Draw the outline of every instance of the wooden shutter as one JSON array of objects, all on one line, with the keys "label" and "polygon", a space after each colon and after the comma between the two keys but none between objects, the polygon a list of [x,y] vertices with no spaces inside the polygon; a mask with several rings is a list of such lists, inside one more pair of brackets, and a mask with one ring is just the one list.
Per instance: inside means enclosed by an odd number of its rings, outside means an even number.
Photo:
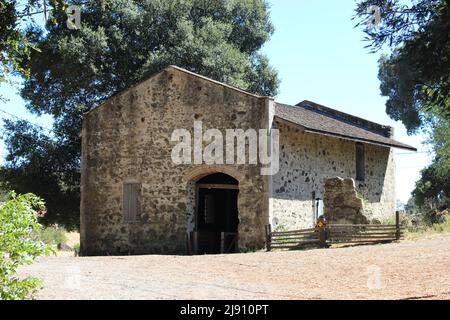
[{"label": "wooden shutter", "polygon": [[365,178],[365,155],[364,144],[360,143],[356,143],[356,180],[363,181]]},{"label": "wooden shutter", "polygon": [[141,193],[141,183],[123,183],[123,216],[125,222],[135,222],[140,213]]}]

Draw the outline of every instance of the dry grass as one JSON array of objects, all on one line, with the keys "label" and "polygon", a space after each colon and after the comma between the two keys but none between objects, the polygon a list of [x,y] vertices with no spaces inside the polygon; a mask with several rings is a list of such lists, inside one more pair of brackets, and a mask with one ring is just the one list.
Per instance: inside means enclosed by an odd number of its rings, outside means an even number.
[{"label": "dry grass", "polygon": [[450,234],[450,218],[447,218],[445,222],[437,224],[433,224],[432,226],[425,226],[421,228],[414,230],[407,231],[405,235],[405,239],[409,240],[428,239],[439,237],[442,234]]},{"label": "dry grass", "polygon": [[67,232],[66,234],[66,238],[67,240],[66,244],[72,247],[76,246],[75,245],[80,243],[80,233],[78,232]]}]

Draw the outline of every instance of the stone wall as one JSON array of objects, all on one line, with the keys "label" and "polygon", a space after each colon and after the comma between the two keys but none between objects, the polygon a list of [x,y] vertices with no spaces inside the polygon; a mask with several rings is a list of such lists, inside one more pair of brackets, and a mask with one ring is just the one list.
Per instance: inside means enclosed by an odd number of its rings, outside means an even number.
[{"label": "stone wall", "polygon": [[[309,228],[315,224],[314,203],[314,197],[324,199],[324,184],[326,179],[334,177],[355,178],[356,174],[355,155],[355,142],[327,136],[302,132],[299,128],[283,123],[278,123],[280,134],[280,171],[272,179],[271,223],[275,228],[278,224],[288,229]],[[365,144],[365,181],[356,181],[356,190],[365,199],[367,215],[370,220],[376,218],[380,220],[394,216],[395,208],[395,168],[392,151],[388,148],[369,144]]]},{"label": "stone wall", "polygon": [[[332,177],[355,178],[355,142],[316,134],[304,133],[299,129],[283,123],[276,124],[280,130],[280,170],[275,176],[260,176],[260,165],[175,165],[171,159],[171,150],[176,143],[170,141],[174,129],[188,129],[192,135],[194,121],[202,121],[204,130],[211,128],[226,129],[267,129],[273,115],[273,101],[268,98],[255,96],[170,66],[151,78],[111,98],[101,106],[86,114],[83,124],[82,138],[81,217],[81,252],[86,255],[162,253],[186,253],[186,232],[194,229],[195,195],[195,182],[206,175],[218,172],[229,174],[239,181],[238,209],[239,213],[239,245],[241,249],[262,248],[265,242],[264,227],[269,222],[292,229],[311,227],[314,223],[314,197],[323,198],[325,180]],[[394,178],[396,173],[390,148],[366,144],[365,151],[366,181],[356,181],[356,190],[367,200],[366,213],[369,218],[383,219],[394,214],[395,206]],[[140,215],[135,223],[124,222],[122,211],[122,187],[125,182],[142,183]]]},{"label": "stone wall", "polygon": [[324,215],[329,223],[342,224],[366,224],[370,222],[364,213],[364,208],[363,199],[358,196],[353,179],[349,178],[344,179],[339,177],[326,179],[324,185],[325,192],[324,193]]},{"label": "stone wall", "polygon": [[[239,182],[239,244],[241,248],[259,248],[264,246],[264,226],[268,220],[267,179],[260,175],[260,165],[213,166],[199,165],[175,165],[171,160],[171,150],[176,143],[170,141],[173,130],[183,128],[193,131],[194,121],[203,121],[204,130],[211,128],[229,129],[267,128],[267,111],[268,99],[251,95],[194,75],[169,67],[146,81],[113,97],[101,106],[86,114],[83,124],[82,139],[81,223],[81,250],[84,255],[161,253],[168,254],[172,253],[181,254],[186,253],[186,232],[193,229],[192,222],[195,203],[194,182],[208,173],[223,172],[233,175]],[[124,182],[140,182],[142,186],[141,214],[135,223],[124,223],[122,213],[122,187]]]}]

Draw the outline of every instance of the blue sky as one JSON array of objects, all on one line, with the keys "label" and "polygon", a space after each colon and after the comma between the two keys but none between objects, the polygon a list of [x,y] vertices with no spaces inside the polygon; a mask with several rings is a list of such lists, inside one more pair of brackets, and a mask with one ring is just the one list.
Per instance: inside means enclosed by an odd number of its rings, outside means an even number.
[{"label": "blue sky", "polygon": [[[397,198],[403,202],[407,201],[416,181],[420,176],[419,171],[429,163],[431,156],[424,152],[428,150],[422,143],[424,139],[423,135],[408,136],[403,125],[390,119],[385,112],[385,98],[380,96],[377,63],[380,54],[371,54],[363,47],[367,44],[362,41],[364,35],[362,31],[354,28],[355,22],[351,20],[356,1],[350,0],[271,0],[271,18],[276,30],[270,41],[264,46],[263,51],[270,59],[272,65],[278,70],[281,81],[280,92],[276,100],[283,103],[295,104],[306,99],[373,121],[394,127],[396,140],[415,146],[419,150],[419,154],[396,149],[397,177]],[[47,127],[51,127],[51,118],[47,116],[38,118],[26,112],[25,103],[17,94],[16,89],[10,86],[2,85],[0,88],[1,94],[11,99],[6,103],[0,102],[0,109]],[[0,140],[0,162],[5,154],[4,146]],[[9,117],[0,111],[0,118]]]},{"label": "blue sky", "polygon": [[402,123],[393,121],[385,113],[385,97],[380,96],[377,64],[380,54],[371,54],[364,47],[367,43],[363,41],[364,34],[361,29],[354,29],[356,22],[352,21],[356,0],[271,0],[271,16],[276,32],[262,50],[268,55],[273,66],[278,70],[281,81],[280,92],[276,100],[284,103],[295,104],[306,99],[379,123],[395,127],[395,139],[416,147],[419,152],[413,153],[403,150],[395,150],[397,167],[396,174],[396,188],[397,198],[403,202],[407,201],[416,181],[420,176],[420,170],[430,162],[431,156],[424,152],[429,149],[421,143],[426,139],[423,135],[408,136]]}]

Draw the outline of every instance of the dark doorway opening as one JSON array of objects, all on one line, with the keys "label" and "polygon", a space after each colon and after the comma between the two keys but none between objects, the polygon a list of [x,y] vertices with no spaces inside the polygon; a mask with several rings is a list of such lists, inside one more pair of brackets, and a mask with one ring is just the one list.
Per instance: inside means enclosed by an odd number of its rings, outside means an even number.
[{"label": "dark doorway opening", "polygon": [[197,181],[196,185],[197,193],[196,218],[196,225],[194,233],[195,249],[195,253],[202,254],[232,253],[237,251],[238,227],[239,222],[238,213],[238,196],[239,190],[238,181],[230,176],[222,173],[216,173],[207,176]]}]

